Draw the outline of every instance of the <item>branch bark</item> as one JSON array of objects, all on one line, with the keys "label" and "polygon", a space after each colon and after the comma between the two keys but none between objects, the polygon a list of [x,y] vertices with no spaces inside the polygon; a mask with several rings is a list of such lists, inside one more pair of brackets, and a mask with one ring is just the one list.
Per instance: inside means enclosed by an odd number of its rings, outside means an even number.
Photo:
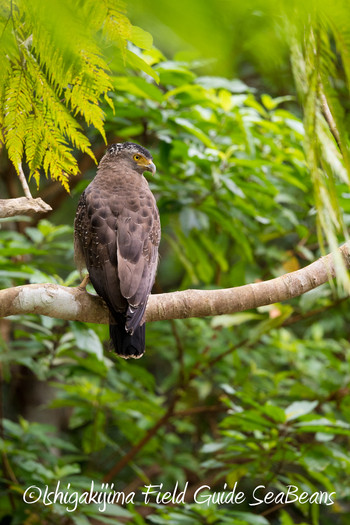
[{"label": "branch bark", "polygon": [[[335,258],[332,253],[301,269],[271,280],[232,288],[216,290],[191,290],[151,295],[148,300],[145,317],[146,322],[184,318],[212,316],[243,311],[274,303],[288,300],[301,295],[331,280],[336,274]],[[102,299],[95,295],[91,295],[79,287],[71,288],[53,284],[32,284],[6,289],[0,291],[0,317],[6,317],[11,315],[35,313],[68,320],[75,320],[93,323],[109,323],[108,311]],[[338,248],[347,268],[350,268],[350,242]]]},{"label": "branch bark", "polygon": [[34,216],[40,213],[46,213],[52,209],[51,207],[40,198],[33,199],[35,198],[19,197],[21,198],[5,199],[0,199],[0,218],[14,217],[20,215]]}]

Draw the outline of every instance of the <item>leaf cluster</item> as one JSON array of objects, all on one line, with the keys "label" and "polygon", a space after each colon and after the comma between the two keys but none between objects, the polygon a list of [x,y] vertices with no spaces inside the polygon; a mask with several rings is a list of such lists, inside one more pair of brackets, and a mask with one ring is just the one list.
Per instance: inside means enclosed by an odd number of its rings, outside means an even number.
[{"label": "leaf cluster", "polygon": [[3,61],[0,76],[0,94],[1,106],[0,115],[1,141],[6,147],[8,156],[18,173],[24,162],[28,168],[29,177],[34,177],[38,187],[41,173],[58,181],[69,191],[69,178],[78,173],[78,165],[74,150],[94,157],[86,130],[92,125],[105,139],[104,122],[104,112],[100,104],[102,100],[111,105],[110,92],[112,88],[110,73],[111,64],[107,62],[106,46],[110,47],[119,59],[138,68],[143,65],[141,60],[126,48],[129,41],[144,47],[152,46],[152,39],[150,35],[131,24],[125,13],[125,7],[122,2],[104,1],[97,7],[95,2],[89,1],[80,2],[54,1],[49,3],[38,0],[13,0],[3,3],[0,13],[0,50]]}]

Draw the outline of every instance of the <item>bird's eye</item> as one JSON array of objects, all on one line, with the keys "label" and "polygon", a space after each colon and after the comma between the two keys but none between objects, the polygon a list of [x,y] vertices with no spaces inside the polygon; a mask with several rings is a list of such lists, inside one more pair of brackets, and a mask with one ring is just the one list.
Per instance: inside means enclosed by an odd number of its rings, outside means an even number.
[{"label": "bird's eye", "polygon": [[139,161],[141,158],[141,156],[137,154],[136,153],[133,157],[133,158],[135,161]]}]

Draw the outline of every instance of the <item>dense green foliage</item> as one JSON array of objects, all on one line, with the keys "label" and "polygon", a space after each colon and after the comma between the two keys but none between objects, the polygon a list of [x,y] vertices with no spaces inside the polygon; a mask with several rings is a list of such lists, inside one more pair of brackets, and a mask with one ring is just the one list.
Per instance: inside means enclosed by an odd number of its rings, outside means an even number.
[{"label": "dense green foliage", "polygon": [[[250,85],[277,95],[297,93],[302,106],[305,131],[304,147],[316,198],[318,238],[324,253],[330,248],[335,250],[338,232],[347,237],[346,227],[343,222],[341,205],[333,188],[339,180],[349,184],[350,179],[349,132],[350,38],[349,32],[350,10],[347,0],[298,0],[294,1],[252,0],[243,3],[231,1],[209,0],[204,3],[200,0],[179,0],[174,7],[172,0],[155,0],[150,7],[144,0],[135,0],[131,6],[136,20],[148,23],[157,44],[181,55],[204,56],[208,61],[207,70],[247,78]],[[339,282],[349,290],[350,283],[339,259]],[[165,28],[170,25],[176,37],[170,39]]]},{"label": "dense green foliage", "polygon": [[[108,327],[52,319],[42,316],[17,316],[1,322],[2,421],[0,438],[1,460],[0,524],[65,524],[114,523],[199,524],[276,525],[348,523],[350,407],[349,386],[349,313],[345,298],[327,285],[285,304],[276,304],[253,311],[213,318],[151,323],[147,327],[145,356],[139,361],[124,361],[108,351]],[[120,63],[108,80],[112,90],[102,108],[106,117],[104,128],[108,142],[131,139],[151,149],[158,171],[149,183],[157,198],[162,224],[161,260],[156,285],[157,292],[192,287],[208,288],[234,286],[282,275],[314,260],[320,255],[315,193],[308,160],[310,149],[304,148],[305,130],[302,120],[296,116],[294,97],[259,94],[241,81],[203,74],[201,62],[170,61],[154,48],[144,52],[132,47],[136,60],[128,65],[146,64],[160,81],[157,86],[143,73],[136,75]],[[0,222],[0,287],[4,288],[29,282],[57,282],[68,286],[79,283],[73,263],[72,222],[76,201],[92,172],[72,190],[73,200],[66,199],[57,214],[36,224],[21,222],[17,230],[11,220]],[[85,492],[94,480],[96,491],[102,482],[114,483],[115,490],[135,493],[134,502],[122,506],[109,504],[103,514],[95,504],[75,507],[73,497],[70,504],[24,504],[23,493],[30,486],[55,489]],[[334,505],[295,502],[285,505],[279,501],[253,506],[253,490],[261,484],[277,495],[293,485],[310,494],[337,492]],[[187,486],[187,502],[176,505],[144,504],[143,486],[163,484],[162,492],[172,491],[178,481],[180,492]],[[239,504],[195,503],[194,491],[203,485],[210,487],[207,493],[231,491],[236,483],[247,499]],[[334,179],[334,199],[340,204],[345,228],[350,220],[348,181]],[[97,149],[100,143],[99,132],[89,129],[89,141]],[[327,158],[335,173],[343,161],[337,154]],[[264,489],[258,489],[257,497],[264,499]],[[333,140],[326,128],[327,145]]]}]

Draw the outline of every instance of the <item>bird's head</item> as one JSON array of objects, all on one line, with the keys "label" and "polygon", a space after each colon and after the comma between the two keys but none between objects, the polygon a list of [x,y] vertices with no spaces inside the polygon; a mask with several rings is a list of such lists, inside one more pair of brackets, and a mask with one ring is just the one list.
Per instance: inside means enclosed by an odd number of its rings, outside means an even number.
[{"label": "bird's head", "polygon": [[149,171],[154,175],[156,171],[156,167],[154,163],[151,155],[147,149],[137,144],[129,142],[122,143],[116,143],[111,145],[108,149],[105,156],[110,160],[120,160],[127,164],[134,170],[141,174],[145,171]]}]

